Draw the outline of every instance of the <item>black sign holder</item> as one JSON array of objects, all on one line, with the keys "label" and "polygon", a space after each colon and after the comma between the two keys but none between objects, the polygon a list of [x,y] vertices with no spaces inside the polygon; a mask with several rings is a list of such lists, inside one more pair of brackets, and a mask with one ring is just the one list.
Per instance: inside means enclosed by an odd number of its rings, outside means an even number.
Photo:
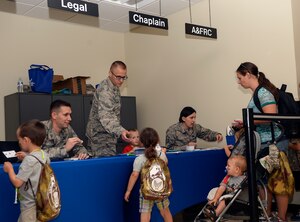
[{"label": "black sign holder", "polygon": [[209,19],[210,27],[202,26],[194,24],[193,25],[192,18],[192,11],[191,0],[189,0],[189,9],[190,19],[190,23],[185,23],[185,34],[208,38],[217,39],[217,29],[211,27],[211,4],[210,0],[208,0],[209,2]]}]

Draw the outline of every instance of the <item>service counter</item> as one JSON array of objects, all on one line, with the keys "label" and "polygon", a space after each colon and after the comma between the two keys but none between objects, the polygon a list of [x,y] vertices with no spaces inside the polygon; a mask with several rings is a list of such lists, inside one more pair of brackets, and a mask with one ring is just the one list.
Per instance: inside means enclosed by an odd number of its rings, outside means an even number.
[{"label": "service counter", "polygon": [[[135,156],[121,156],[114,157],[84,160],[80,161],[72,161],[52,162],[51,164],[57,177],[61,191],[62,208],[61,213],[54,221],[63,222],[139,222],[139,200],[138,196],[139,182],[132,192],[130,202],[126,203],[123,198],[129,177],[132,171],[132,166]],[[213,187],[217,186],[223,177],[226,163],[226,157],[223,150],[203,150],[199,151],[171,153],[167,154],[169,160],[169,164],[174,190],[170,198],[170,209],[173,215],[195,204],[205,201],[208,191]],[[14,205],[15,189],[11,184],[7,174],[3,172],[3,165],[0,165],[0,222],[16,222],[19,214],[19,205]],[[162,221],[155,206],[151,221],[156,222]],[[14,168],[18,169],[19,164],[14,164]]]}]

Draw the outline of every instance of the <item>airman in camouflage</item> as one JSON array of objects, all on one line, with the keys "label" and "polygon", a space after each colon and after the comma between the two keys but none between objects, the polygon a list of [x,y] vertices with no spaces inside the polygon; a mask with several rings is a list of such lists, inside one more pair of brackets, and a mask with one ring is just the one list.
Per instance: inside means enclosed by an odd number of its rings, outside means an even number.
[{"label": "airman in camouflage", "polygon": [[216,141],[220,142],[223,138],[222,134],[203,127],[200,125],[195,123],[196,117],[196,111],[191,107],[186,107],[180,112],[179,122],[169,127],[166,133],[166,145],[168,149],[175,150],[186,150],[186,146],[196,146],[197,138],[199,138],[208,141]]},{"label": "airman in camouflage", "polygon": [[119,61],[115,61],[111,66],[108,78],[102,81],[99,85],[94,95],[93,101],[86,130],[86,134],[88,138],[88,144],[87,148],[89,152],[95,157],[104,156],[111,156],[116,155],[116,145],[118,137],[122,136],[126,141],[126,134],[128,133],[120,124],[120,119],[121,99],[120,92],[119,88],[127,78],[127,73],[126,66],[123,62]]},{"label": "airman in camouflage", "polygon": [[41,122],[45,125],[46,133],[46,137],[42,146],[42,149],[46,151],[49,155],[50,159],[61,159],[75,157],[79,159],[85,159],[89,157],[85,148],[82,144],[82,140],[78,138],[78,137],[70,125],[71,117],[71,105],[65,101],[59,100],[55,100],[51,105],[51,120]]}]

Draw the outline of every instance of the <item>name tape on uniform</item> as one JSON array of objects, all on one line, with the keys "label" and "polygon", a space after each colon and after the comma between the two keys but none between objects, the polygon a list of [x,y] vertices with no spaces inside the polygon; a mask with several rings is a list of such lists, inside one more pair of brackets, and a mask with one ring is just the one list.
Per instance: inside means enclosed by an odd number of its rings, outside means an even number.
[{"label": "name tape on uniform", "polygon": [[99,17],[99,15],[98,4],[77,0],[48,0],[48,7],[50,8],[54,8],[63,10],[92,16]]},{"label": "name tape on uniform", "polygon": [[129,23],[134,24],[136,24],[150,27],[162,29],[168,30],[168,19],[166,18],[149,15],[146,14],[129,11]]},{"label": "name tape on uniform", "polygon": [[198,36],[210,38],[217,39],[217,29],[209,27],[202,26],[188,23],[185,23],[185,32],[186,34]]}]

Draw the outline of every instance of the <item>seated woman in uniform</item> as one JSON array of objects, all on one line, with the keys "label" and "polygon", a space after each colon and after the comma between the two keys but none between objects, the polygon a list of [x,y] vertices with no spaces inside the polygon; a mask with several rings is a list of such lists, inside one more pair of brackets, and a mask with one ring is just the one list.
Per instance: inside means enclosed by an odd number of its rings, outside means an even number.
[{"label": "seated woman in uniform", "polygon": [[179,122],[169,127],[166,133],[166,145],[168,149],[173,150],[186,150],[186,146],[192,146],[196,147],[197,143],[197,137],[206,141],[215,141],[219,142],[223,140],[222,134],[203,127],[196,123],[196,111],[191,107],[186,107],[182,109],[179,118]]}]

